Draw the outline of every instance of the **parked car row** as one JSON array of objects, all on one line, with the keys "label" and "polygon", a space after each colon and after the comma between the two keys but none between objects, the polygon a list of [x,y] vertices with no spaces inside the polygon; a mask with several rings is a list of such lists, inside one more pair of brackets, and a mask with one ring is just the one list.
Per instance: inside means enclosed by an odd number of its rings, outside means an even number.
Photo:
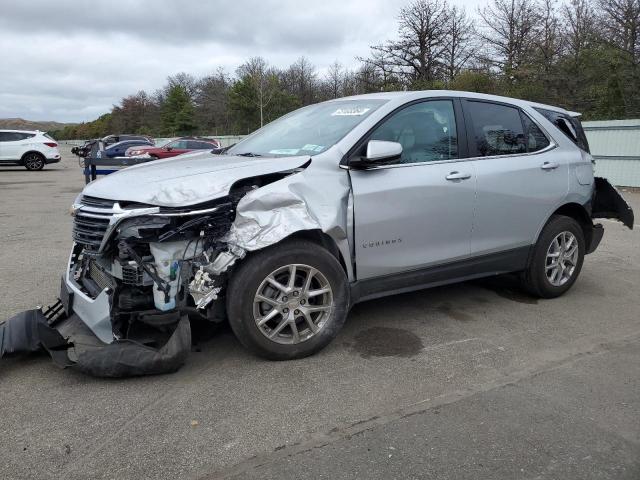
[{"label": "parked car row", "polygon": [[168,158],[198,150],[211,150],[218,149],[222,146],[219,141],[212,139],[189,137],[184,137],[176,140],[172,141],[161,147],[153,146],[146,146],[142,145],[138,147],[130,147],[126,152],[126,156],[136,156],[147,155],[151,157],[160,159],[164,158]]}]

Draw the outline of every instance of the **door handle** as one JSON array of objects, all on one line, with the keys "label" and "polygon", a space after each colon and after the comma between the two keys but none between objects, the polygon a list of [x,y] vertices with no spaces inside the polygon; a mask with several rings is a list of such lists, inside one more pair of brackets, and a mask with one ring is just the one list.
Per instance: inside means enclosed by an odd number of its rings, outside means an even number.
[{"label": "door handle", "polygon": [[450,181],[461,180],[465,180],[471,178],[471,174],[467,173],[462,173],[457,171],[453,171],[448,175],[445,178]]},{"label": "door handle", "polygon": [[541,166],[540,168],[544,170],[553,170],[559,167],[559,164],[555,162],[544,162]]}]

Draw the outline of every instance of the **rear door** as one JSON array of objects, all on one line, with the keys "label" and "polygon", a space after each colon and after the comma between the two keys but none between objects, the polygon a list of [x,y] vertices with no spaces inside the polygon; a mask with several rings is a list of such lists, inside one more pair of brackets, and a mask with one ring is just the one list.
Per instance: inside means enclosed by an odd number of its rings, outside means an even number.
[{"label": "rear door", "polygon": [[7,161],[18,161],[28,149],[28,138],[33,138],[35,134],[31,134],[19,132],[6,132],[2,134],[4,141],[1,142],[2,146],[0,148],[2,148],[0,159]]},{"label": "rear door", "polygon": [[[402,158],[395,163],[368,170],[350,170],[354,207],[354,231],[357,274],[359,280],[418,269],[469,257],[475,195],[475,167],[473,161],[466,159],[466,143],[459,139],[465,137],[459,101],[452,99],[432,99],[411,104],[400,109],[379,124],[363,141],[362,149],[369,140],[381,140],[397,142],[403,146]],[[363,154],[361,149],[353,155]]]},{"label": "rear door", "polygon": [[557,148],[551,137],[522,110],[512,105],[466,99],[463,104],[468,133],[470,154],[477,158],[477,203],[471,249],[474,256],[526,247],[533,243],[541,225],[566,197],[568,190],[568,154]]}]

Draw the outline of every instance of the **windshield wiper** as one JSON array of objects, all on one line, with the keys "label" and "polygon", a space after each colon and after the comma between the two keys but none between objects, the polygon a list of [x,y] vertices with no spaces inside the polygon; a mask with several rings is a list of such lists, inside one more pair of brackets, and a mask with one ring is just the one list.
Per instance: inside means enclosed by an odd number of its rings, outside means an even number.
[{"label": "windshield wiper", "polygon": [[243,152],[245,153],[240,153],[236,154],[237,156],[250,157],[259,157],[262,155],[251,152]]}]

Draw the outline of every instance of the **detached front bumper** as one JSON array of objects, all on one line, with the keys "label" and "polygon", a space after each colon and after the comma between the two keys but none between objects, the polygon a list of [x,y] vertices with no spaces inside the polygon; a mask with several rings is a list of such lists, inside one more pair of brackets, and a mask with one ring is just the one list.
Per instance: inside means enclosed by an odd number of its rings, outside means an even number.
[{"label": "detached front bumper", "polygon": [[114,339],[111,321],[111,297],[108,291],[104,290],[94,299],[85,294],[76,282],[70,276],[70,269],[68,268],[66,273],[62,279],[60,295],[60,299],[64,306],[67,315],[75,314],[84,322],[98,339],[107,344],[112,343]]}]

